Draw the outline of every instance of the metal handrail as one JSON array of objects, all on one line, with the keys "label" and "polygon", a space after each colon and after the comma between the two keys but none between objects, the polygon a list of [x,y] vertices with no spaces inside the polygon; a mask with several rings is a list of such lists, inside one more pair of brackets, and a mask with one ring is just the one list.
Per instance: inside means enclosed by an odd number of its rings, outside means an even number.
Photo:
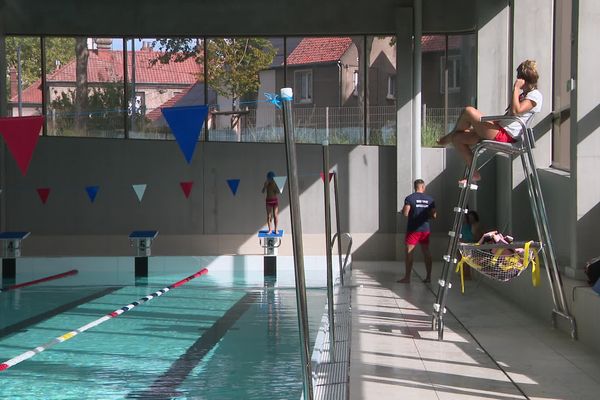
[{"label": "metal handrail", "polygon": [[339,240],[339,237],[342,235],[346,236],[349,240],[347,250],[346,248],[346,253],[344,258],[343,265],[341,268],[342,273],[344,273],[346,268],[348,259],[351,253],[351,250],[353,242],[352,236],[349,233],[345,232],[340,234],[339,233],[335,233],[331,241],[331,248],[333,249],[336,239]]},{"label": "metal handrail", "polygon": [[301,356],[304,400],[313,400],[312,373],[309,352],[309,326],[307,312],[307,300],[304,265],[304,258],[300,209],[297,161],[292,109],[293,90],[289,88],[281,88],[282,109],[284,122],[284,135],[288,177],[288,186],[290,207],[290,216],[292,228],[292,239],[294,259],[296,290],[296,300],[298,315],[299,334],[301,345]]}]

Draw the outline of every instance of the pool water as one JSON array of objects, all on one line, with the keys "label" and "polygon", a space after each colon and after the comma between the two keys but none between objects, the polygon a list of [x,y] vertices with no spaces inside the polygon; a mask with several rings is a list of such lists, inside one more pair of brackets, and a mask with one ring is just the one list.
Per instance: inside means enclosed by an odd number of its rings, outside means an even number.
[{"label": "pool water", "polygon": [[[239,264],[230,271],[218,265],[208,266],[208,273],[82,333],[0,373],[0,398],[21,399],[53,398],[62,399],[300,399],[302,383],[295,289],[285,279],[265,282],[261,272],[248,268],[241,275]],[[192,274],[201,268],[197,259],[163,259],[150,264],[148,279],[135,281],[132,266],[125,261],[103,260],[100,275],[98,260],[85,265],[83,259],[77,259],[79,272],[76,276],[0,293],[0,363],[48,342]],[[18,267],[17,283],[72,269],[63,258],[44,261],[36,260]],[[319,285],[307,291],[311,344],[316,335],[326,299],[326,290]]]}]

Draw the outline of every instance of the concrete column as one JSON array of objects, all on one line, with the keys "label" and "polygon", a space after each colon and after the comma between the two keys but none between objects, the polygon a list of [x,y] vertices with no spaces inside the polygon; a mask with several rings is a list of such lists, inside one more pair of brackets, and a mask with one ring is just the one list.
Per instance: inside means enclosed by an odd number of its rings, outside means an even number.
[{"label": "concrete column", "polygon": [[413,113],[412,138],[412,181],[422,178],[421,165],[421,89],[422,53],[421,49],[422,29],[422,0],[414,0],[414,7],[413,11],[414,15],[414,40],[413,63],[413,101],[412,105]]},{"label": "concrete column", "polygon": [[[412,192],[413,168],[411,152],[413,148],[413,112],[412,108],[413,96],[413,7],[398,7],[396,11],[396,77],[397,147],[396,168],[397,178],[397,203],[396,208],[397,222],[396,232],[404,232],[404,221],[401,214],[405,196]],[[399,243],[400,238],[397,234],[396,259],[400,259],[402,247]]]},{"label": "concrete column", "polygon": [[[509,31],[510,11],[507,4],[503,7],[500,7],[489,15],[480,10],[480,15],[477,45],[477,106],[484,114],[491,115],[503,114],[509,100],[508,86],[510,85],[507,73],[509,69]],[[512,166],[507,158],[498,158],[497,179],[497,207],[496,211],[498,230],[507,227],[510,231],[512,208],[512,179]]]},{"label": "concrete column", "polygon": [[[553,98],[553,70],[554,0],[530,0],[528,1],[514,1],[513,52],[513,64],[508,77],[510,85],[508,89],[510,97],[512,90],[512,85],[516,76],[516,69],[520,63],[526,59],[532,59],[536,60],[540,78],[537,86],[543,95],[543,104],[542,111],[536,115],[533,126],[536,138],[536,148],[533,153],[538,168],[547,168],[552,163],[552,121],[551,117]],[[520,160],[514,160],[513,188],[525,181],[522,169]]]},{"label": "concrete column", "polygon": [[572,267],[579,269],[583,268],[585,262],[591,258],[599,255],[598,246],[597,223],[600,219],[600,189],[597,172],[600,168],[600,83],[598,79],[598,72],[600,68],[600,55],[598,51],[598,21],[600,21],[600,3],[596,0],[573,0],[573,7],[577,20],[577,29],[575,33],[576,68],[574,70],[575,88],[571,93],[571,103],[572,107],[571,120],[575,127],[571,129],[571,147],[576,149],[576,161],[570,165],[575,166],[572,176],[576,181],[576,202],[577,206],[576,215],[577,220],[576,249],[573,259]]},{"label": "concrete column", "polygon": [[[7,68],[6,57],[6,48],[4,28],[2,19],[0,19],[0,88],[7,88],[6,75]],[[2,161],[0,161],[0,186],[4,191],[6,179],[6,168],[5,170],[6,151],[3,139],[0,143],[0,157]],[[6,200],[5,202],[6,195],[0,195],[0,231],[6,230]],[[0,96],[0,117],[7,116],[8,105],[3,92]],[[0,15],[2,10],[3,6],[0,6]]]}]

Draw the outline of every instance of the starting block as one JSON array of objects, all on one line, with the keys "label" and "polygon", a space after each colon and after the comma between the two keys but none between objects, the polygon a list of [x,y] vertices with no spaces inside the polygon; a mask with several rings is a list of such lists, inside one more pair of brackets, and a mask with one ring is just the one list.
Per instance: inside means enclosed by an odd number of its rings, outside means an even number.
[{"label": "starting block", "polygon": [[258,234],[259,242],[264,252],[264,277],[276,277],[277,263],[277,251],[281,244],[281,240],[285,231],[279,229],[275,232],[270,232],[266,230],[261,230]]},{"label": "starting block", "polygon": [[148,230],[144,231],[140,230],[141,231],[134,231],[129,234],[130,245],[136,247],[135,268],[135,277],[148,277],[148,258],[151,254],[151,245],[153,240],[155,240],[158,235],[158,231],[154,230]]},{"label": "starting block", "polygon": [[21,257],[21,241],[27,238],[30,234],[30,232],[22,231],[9,231],[5,232],[0,232],[0,240],[2,243],[2,279],[15,279],[16,275],[16,258]]},{"label": "starting block", "polygon": [[153,230],[143,231],[134,231],[129,234],[130,243],[131,247],[135,245],[137,251],[136,256],[141,257],[145,257],[150,256],[151,252],[151,247],[152,241],[158,236],[158,231]]},{"label": "starting block", "polygon": [[283,236],[284,232],[283,230],[279,230],[275,232],[270,232],[266,230],[261,230],[258,234],[259,242],[264,251],[265,256],[277,256],[277,249],[281,244],[281,239]]}]

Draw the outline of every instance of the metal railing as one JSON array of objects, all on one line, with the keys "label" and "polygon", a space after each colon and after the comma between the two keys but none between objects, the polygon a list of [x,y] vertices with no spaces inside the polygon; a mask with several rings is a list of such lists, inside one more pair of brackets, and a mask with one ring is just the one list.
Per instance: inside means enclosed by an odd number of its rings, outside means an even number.
[{"label": "metal railing", "polygon": [[[332,249],[337,239],[341,243],[340,237],[343,236],[347,237],[349,239],[347,248],[346,249],[345,256],[343,260],[340,264],[340,270],[341,272],[340,277],[342,277],[345,272],[347,265],[348,260],[351,253],[353,242],[352,236],[349,233],[345,232],[340,234],[338,233],[334,234],[331,243]],[[342,278],[340,278],[342,283],[343,284]],[[341,259],[341,254],[339,254]]]},{"label": "metal railing", "polygon": [[[174,139],[166,122],[161,116],[158,109],[145,109],[143,113],[131,115],[120,109],[103,109],[91,110],[85,113],[85,123],[77,125],[77,114],[50,107],[47,116],[47,133],[51,136],[64,136],[121,138],[125,137],[125,120],[127,124],[128,137],[134,139],[147,139],[170,140]],[[364,129],[364,111],[362,107],[295,107],[293,119],[296,143],[320,143],[328,137],[330,144],[365,144]],[[259,109],[245,109],[232,127],[231,117],[226,115],[211,115],[208,120],[208,138],[200,140],[230,142],[251,142],[284,143],[283,120],[281,114],[273,109]],[[396,106],[372,106],[368,108],[367,144],[376,145],[396,145]],[[422,128],[423,146],[427,147],[434,144],[436,139],[449,131],[460,115],[462,108],[429,108],[424,104],[422,114]],[[447,114],[447,126],[444,126],[445,116]]]}]

